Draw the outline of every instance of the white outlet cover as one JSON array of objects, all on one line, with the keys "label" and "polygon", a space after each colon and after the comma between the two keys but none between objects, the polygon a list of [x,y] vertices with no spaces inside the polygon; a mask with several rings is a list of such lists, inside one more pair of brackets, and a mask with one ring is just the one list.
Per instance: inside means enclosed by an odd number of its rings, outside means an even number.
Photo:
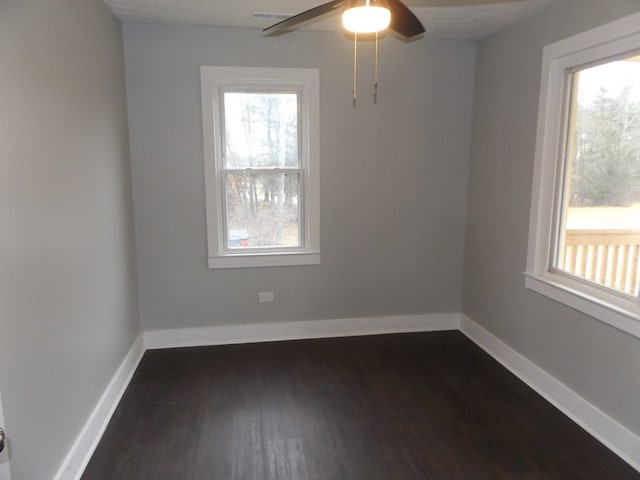
[{"label": "white outlet cover", "polygon": [[264,302],[273,302],[275,298],[273,292],[259,292],[258,294],[258,298],[259,302],[263,303]]}]

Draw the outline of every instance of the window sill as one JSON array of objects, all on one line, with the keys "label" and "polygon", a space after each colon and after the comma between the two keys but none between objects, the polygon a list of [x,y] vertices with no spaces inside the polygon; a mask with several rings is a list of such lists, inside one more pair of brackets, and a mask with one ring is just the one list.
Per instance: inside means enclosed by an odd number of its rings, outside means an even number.
[{"label": "window sill", "polygon": [[550,273],[541,274],[525,272],[525,287],[610,325],[640,339],[640,306],[631,299],[627,299],[600,290],[573,279]]},{"label": "window sill", "polygon": [[249,253],[229,254],[222,256],[218,256],[208,257],[208,269],[242,268],[283,266],[295,266],[320,265],[320,253],[315,253],[303,252],[301,253]]}]

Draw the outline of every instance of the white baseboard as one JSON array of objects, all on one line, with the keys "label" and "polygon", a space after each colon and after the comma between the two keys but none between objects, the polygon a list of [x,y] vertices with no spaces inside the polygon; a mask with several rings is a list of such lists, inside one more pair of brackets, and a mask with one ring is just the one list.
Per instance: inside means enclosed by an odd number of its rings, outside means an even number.
[{"label": "white baseboard", "polygon": [[54,480],[78,480],[96,448],[105,429],[145,350],[151,349],[262,342],[288,340],[450,330],[459,330],[576,423],[634,468],[640,472],[640,438],[629,431],[553,377],[469,318],[459,313],[432,314],[324,320],[160,330],[154,330],[141,333],[113,377],[55,477]]},{"label": "white baseboard", "polygon": [[84,471],[104,432],[145,351],[142,334],[140,334],[119,366],[70,450],[54,478],[56,480],[78,480]]},{"label": "white baseboard", "polygon": [[264,342],[303,339],[342,337],[380,334],[454,330],[459,329],[460,313],[444,313],[440,314],[408,315],[379,317],[321,320],[257,324],[235,325],[180,329],[154,330],[144,332],[144,346],[149,349]]},{"label": "white baseboard", "polygon": [[631,432],[555,378],[503,342],[465,315],[461,315],[460,330],[468,337],[514,374],[595,438],[635,469],[640,471],[640,438]]}]

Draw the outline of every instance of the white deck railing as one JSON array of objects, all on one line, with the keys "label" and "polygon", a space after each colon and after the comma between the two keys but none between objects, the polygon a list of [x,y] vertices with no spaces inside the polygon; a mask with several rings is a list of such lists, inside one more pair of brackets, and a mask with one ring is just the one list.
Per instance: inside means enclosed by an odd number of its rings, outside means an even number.
[{"label": "white deck railing", "polygon": [[565,271],[597,283],[631,295],[637,296],[640,289],[640,272],[638,266],[638,260],[640,253],[640,232],[636,230],[566,230],[564,257],[561,260],[560,268]]}]

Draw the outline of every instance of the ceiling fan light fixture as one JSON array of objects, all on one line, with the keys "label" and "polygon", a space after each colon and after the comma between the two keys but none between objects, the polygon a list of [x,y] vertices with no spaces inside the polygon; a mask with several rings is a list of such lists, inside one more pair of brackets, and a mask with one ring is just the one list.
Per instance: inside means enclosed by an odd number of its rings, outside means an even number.
[{"label": "ceiling fan light fixture", "polygon": [[352,7],[345,10],[342,16],[342,22],[345,29],[355,33],[371,33],[378,32],[387,28],[390,24],[391,16],[389,9],[384,6],[379,6],[378,2],[374,2],[373,6],[371,0],[366,0],[363,2],[358,2]]}]

